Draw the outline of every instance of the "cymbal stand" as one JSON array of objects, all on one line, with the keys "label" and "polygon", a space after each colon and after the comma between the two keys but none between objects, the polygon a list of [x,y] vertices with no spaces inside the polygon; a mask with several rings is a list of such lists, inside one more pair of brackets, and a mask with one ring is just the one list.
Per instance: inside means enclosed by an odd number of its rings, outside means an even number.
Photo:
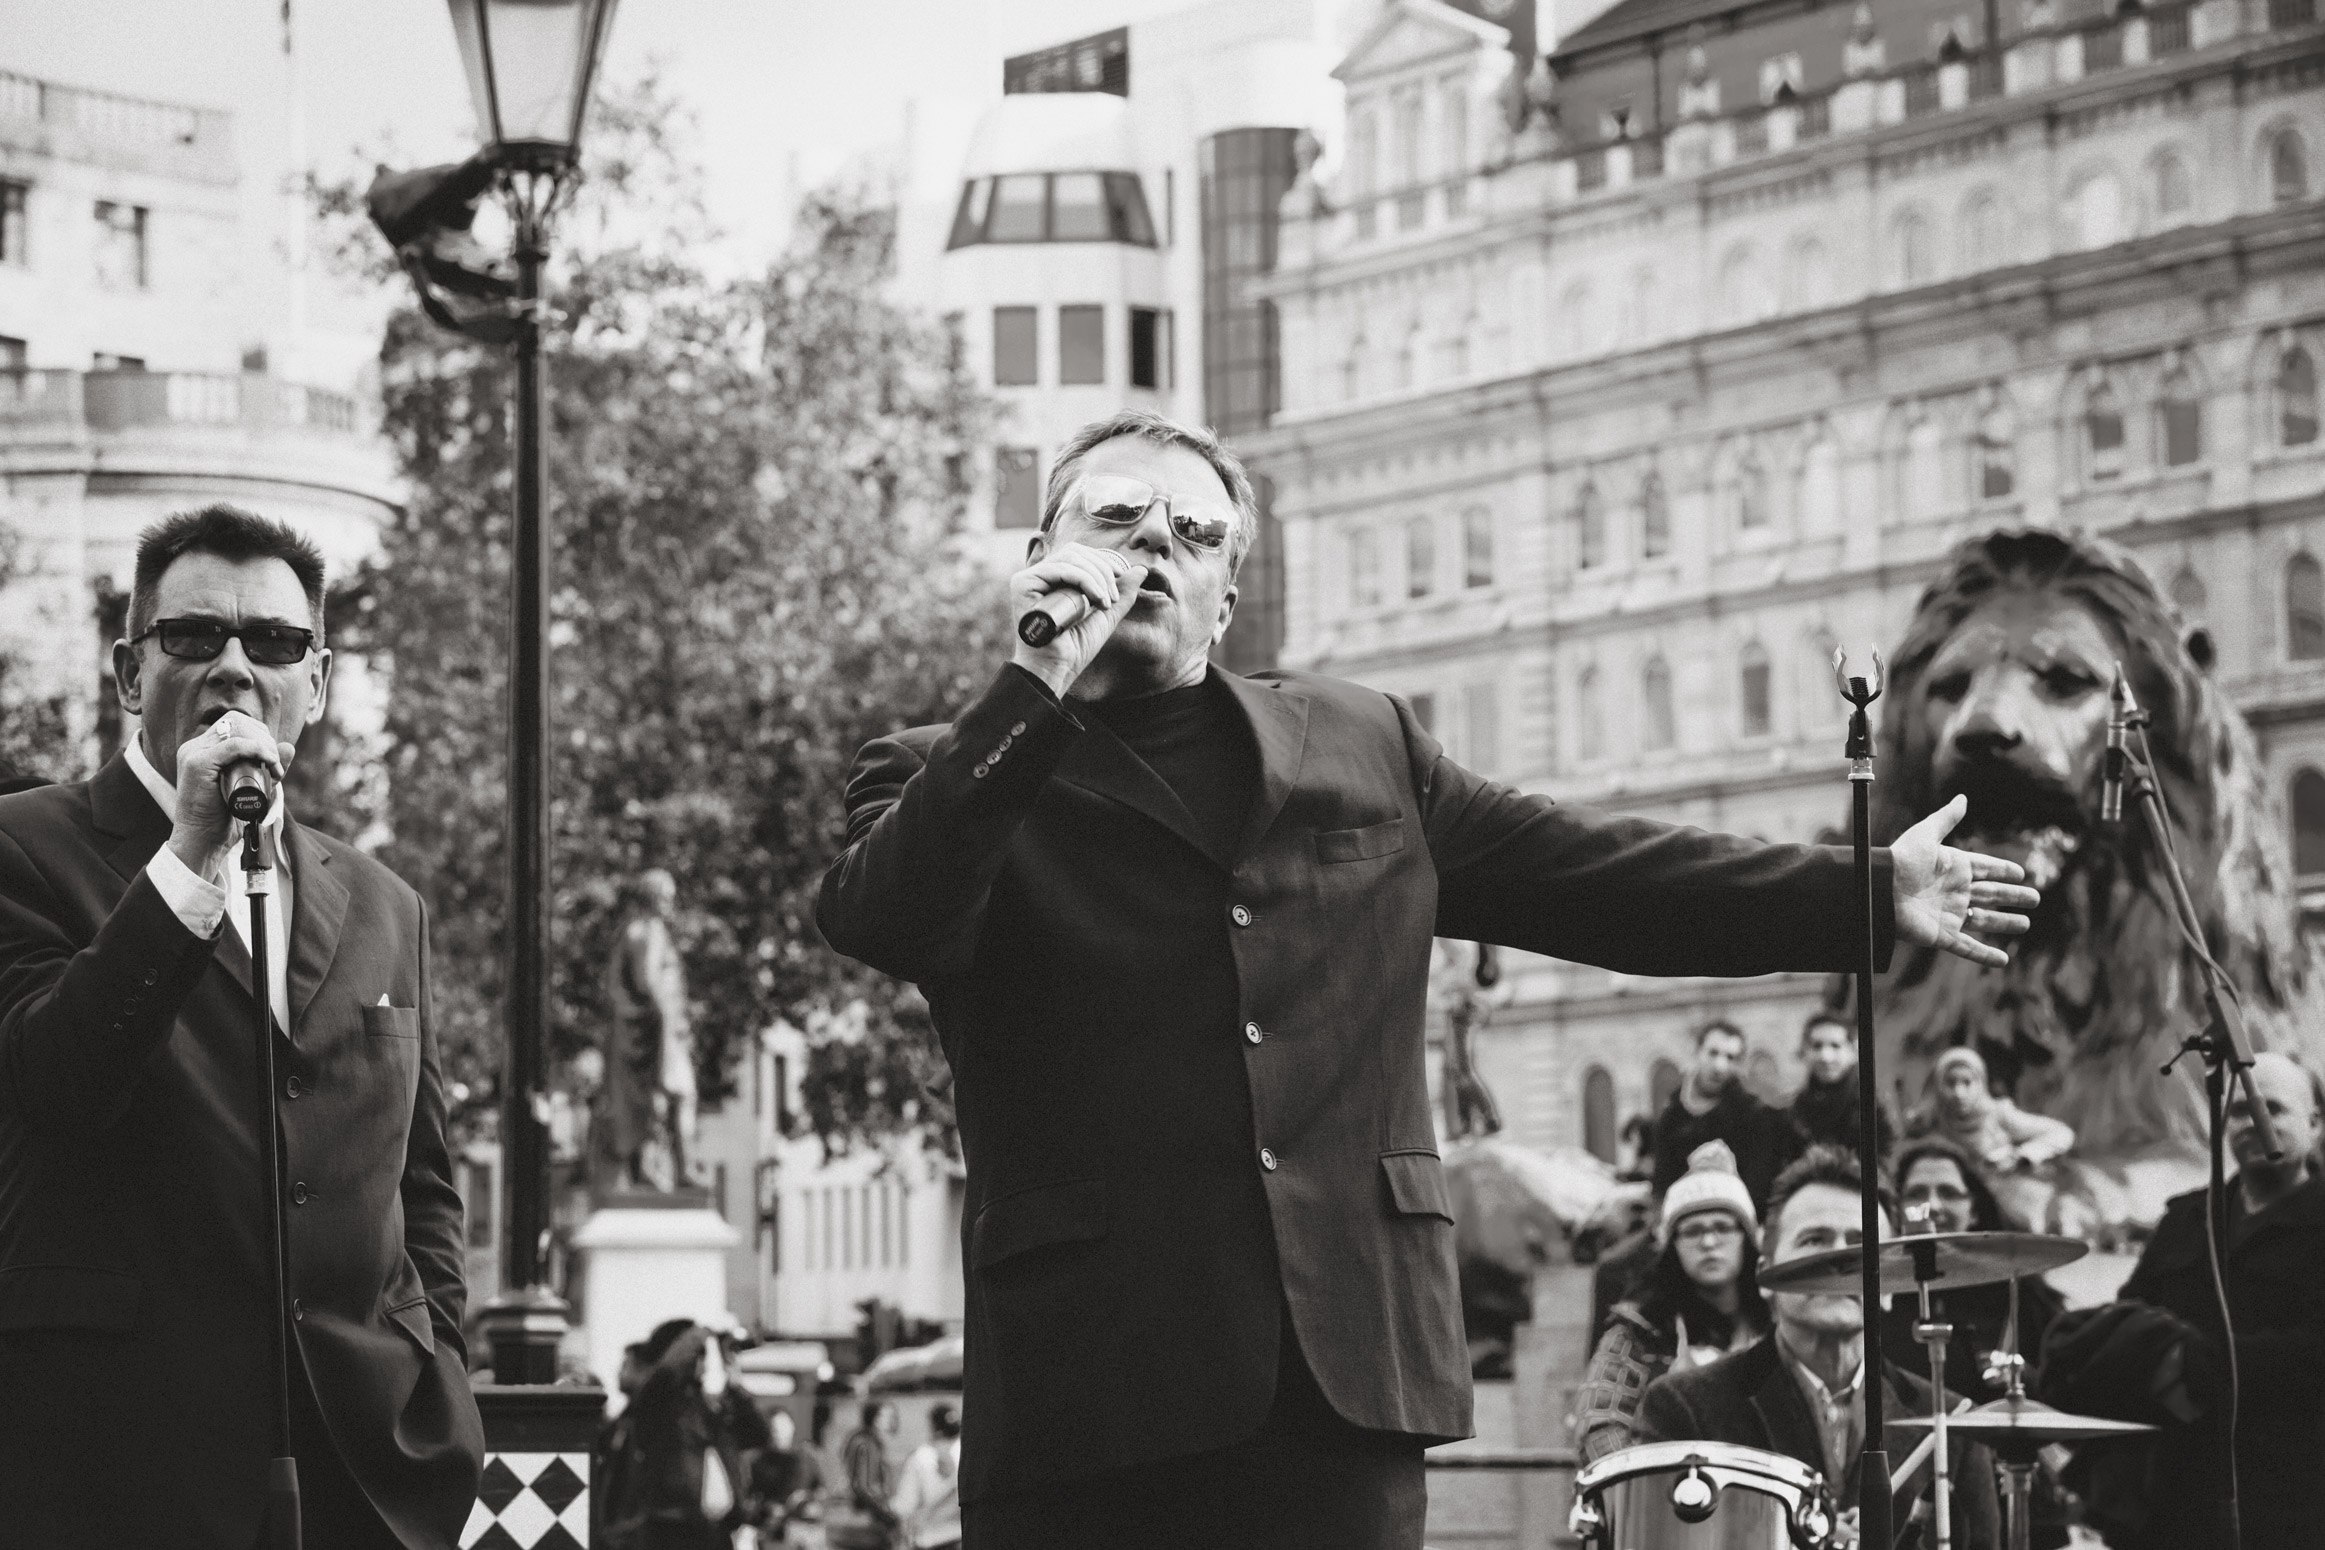
[{"label": "cymbal stand", "polygon": [[[1879,1114],[1873,1001],[1877,910],[1870,853],[1870,806],[1875,747],[1867,708],[1882,692],[1886,675],[1878,651],[1872,651],[1872,678],[1849,674],[1846,649],[1835,647],[1833,663],[1838,692],[1852,707],[1845,748],[1852,799],[1854,857],[1862,910],[1863,964],[1856,974],[1860,1119],[1862,1137],[1878,1137]],[[1873,1169],[1865,1168],[1861,1187],[1863,1263],[1862,1307],[1865,1347],[1862,1389],[1865,1430],[1859,1469],[1859,1545],[1887,1550],[1893,1545],[1889,1463],[1883,1436],[1883,1386],[1878,1324],[1881,1306],[1879,1255],[1881,1212]]]},{"label": "cymbal stand", "polygon": [[[2030,1550],[2032,1487],[2041,1445],[2038,1440],[2006,1435],[1987,1438],[1987,1446],[1996,1454],[2004,1473],[2004,1506],[2007,1522],[2005,1550]],[[1985,1371],[1989,1380],[1999,1376],[2005,1384],[2005,1402],[2014,1409],[2025,1403],[2024,1374],[2027,1362],[2019,1347],[2021,1338],[2019,1316],[2020,1296],[2018,1275],[2009,1277],[2009,1307],[2003,1351],[1995,1352]]]},{"label": "cymbal stand", "polygon": [[1930,1288],[1936,1277],[1935,1253],[1930,1247],[1913,1247],[1910,1235],[1906,1240],[1914,1257],[1918,1316],[1913,1335],[1928,1351],[1932,1397],[1932,1497],[1936,1550],[1951,1550],[1948,1404],[1944,1380],[1946,1352],[1954,1327],[1934,1317]]}]

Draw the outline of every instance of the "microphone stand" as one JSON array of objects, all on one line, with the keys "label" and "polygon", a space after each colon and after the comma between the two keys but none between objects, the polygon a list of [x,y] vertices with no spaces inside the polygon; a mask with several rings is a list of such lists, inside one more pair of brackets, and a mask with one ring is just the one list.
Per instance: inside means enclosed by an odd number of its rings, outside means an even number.
[{"label": "microphone stand", "polygon": [[[2206,943],[2202,918],[2190,893],[2177,855],[2145,731],[2149,718],[2135,703],[2126,676],[2118,666],[2109,734],[2107,778],[2126,782],[2135,798],[2148,836],[2155,849],[2178,924],[2202,973],[2208,1023],[2203,1032],[2189,1037],[2160,1073],[2168,1075],[2186,1055],[2196,1055],[2204,1064],[2209,1162],[2207,1193],[2207,1238],[2223,1323],[2229,1368],[2228,1450],[2230,1546],[2241,1544],[2233,1442],[2240,1399],[2233,1326],[2220,1269],[2228,1252],[2224,1117],[2230,1075],[2241,1085],[2253,1126],[2265,1153],[2273,1162],[2285,1156],[2281,1140],[2251,1077],[2256,1054],[2244,1026],[2235,986]],[[2127,746],[2132,735],[2139,741],[2137,754]]]},{"label": "microphone stand", "polygon": [[[1833,663],[1840,694],[1852,707],[1845,749],[1851,786],[1854,859],[1862,903],[1864,936],[1862,967],[1856,972],[1859,1089],[1861,1136],[1871,1141],[1879,1135],[1874,1006],[1876,914],[1870,840],[1870,812],[1874,748],[1868,708],[1884,688],[1885,673],[1878,651],[1872,652],[1873,678],[1848,674],[1845,648],[1835,648]],[[1874,1167],[1869,1159],[1861,1162],[1861,1210],[1864,1442],[1859,1464],[1858,1545],[1876,1550],[1890,1550],[1893,1545],[1890,1470],[1883,1437],[1883,1362],[1878,1325],[1881,1310],[1879,1245],[1880,1211]]]},{"label": "microphone stand", "polygon": [[234,816],[243,821],[242,856],[248,902],[253,1032],[263,1091],[264,1143],[268,1184],[269,1243],[273,1278],[273,1372],[275,1396],[273,1451],[268,1470],[268,1550],[301,1550],[301,1501],[296,1458],[292,1450],[289,1392],[290,1303],[283,1212],[283,1183],[271,1010],[266,901],[275,892],[274,846],[262,827],[266,804],[262,794],[246,787],[235,793]]}]

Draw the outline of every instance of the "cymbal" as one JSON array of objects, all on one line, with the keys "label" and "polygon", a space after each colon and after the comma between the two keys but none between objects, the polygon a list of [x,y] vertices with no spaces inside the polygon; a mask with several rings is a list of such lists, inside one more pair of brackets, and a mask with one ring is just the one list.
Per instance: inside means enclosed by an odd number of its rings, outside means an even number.
[{"label": "cymbal", "polygon": [[[2004,1397],[1948,1417],[1947,1431],[1985,1440],[2027,1439],[2039,1443],[2080,1440],[2149,1433],[2158,1429],[2151,1425],[2064,1413],[2027,1398]],[[1935,1424],[1930,1418],[1917,1416],[1889,1422],[1898,1427],[1928,1429]]]},{"label": "cymbal", "polygon": [[[1999,1282],[2048,1270],[2074,1261],[2088,1252],[2088,1245],[2078,1240],[2025,1232],[1949,1232],[1883,1237],[1879,1247],[1881,1293],[1886,1295],[1915,1292],[1922,1283],[1940,1290]],[[1852,1294],[1862,1291],[1862,1247],[1853,1245],[1758,1268],[1758,1282],[1763,1291]]]}]

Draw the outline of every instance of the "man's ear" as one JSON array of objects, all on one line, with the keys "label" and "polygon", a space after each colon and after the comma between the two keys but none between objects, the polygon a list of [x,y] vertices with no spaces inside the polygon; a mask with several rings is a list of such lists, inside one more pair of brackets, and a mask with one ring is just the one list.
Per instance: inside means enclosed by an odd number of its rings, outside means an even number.
[{"label": "man's ear", "polygon": [[333,657],[328,648],[319,648],[313,653],[309,668],[311,697],[304,724],[310,726],[320,721],[326,712]]},{"label": "man's ear", "polygon": [[1223,595],[1211,640],[1214,647],[1222,640],[1230,626],[1240,590],[1232,583]]},{"label": "man's ear", "polygon": [[141,660],[137,646],[125,640],[117,640],[112,646],[112,666],[118,699],[123,710],[132,715],[141,715]]},{"label": "man's ear", "polygon": [[1049,550],[1048,536],[1046,532],[1038,532],[1028,539],[1026,554],[1026,562],[1028,566],[1038,563],[1045,557]]}]

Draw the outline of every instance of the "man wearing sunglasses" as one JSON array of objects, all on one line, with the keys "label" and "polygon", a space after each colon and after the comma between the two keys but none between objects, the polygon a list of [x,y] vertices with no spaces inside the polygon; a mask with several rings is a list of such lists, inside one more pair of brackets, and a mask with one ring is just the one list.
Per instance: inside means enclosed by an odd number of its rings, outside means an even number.
[{"label": "man wearing sunglasses", "polygon": [[139,730],[93,779],[0,798],[0,1543],[74,1549],[139,1545],[245,1550],[260,1542],[274,1439],[274,1277],[268,1258],[267,1108],[253,1047],[248,902],[219,772],[246,760],[266,770],[279,860],[268,916],[266,994],[273,1012],[292,1313],[288,1376],[308,1546],[426,1550],[453,1545],[475,1495],[483,1441],[462,1353],[463,1243],[428,996],[424,913],[415,893],[373,860],[296,822],[278,784],[302,731],[322,716],[329,678],[320,554],[289,527],[225,505],[161,521],[139,541],[127,639],[113,646],[116,687]]},{"label": "man wearing sunglasses", "polygon": [[[1206,432],[1132,411],[1077,432],[1055,456],[1041,531],[1007,590],[1011,623],[1038,609],[1064,616],[1054,640],[1023,644],[956,721],[878,739],[860,754],[848,795],[849,845],[824,880],[818,922],[834,947],[923,988],[950,1064],[965,1161],[964,1543],[1412,1550],[1422,1542],[1424,1445],[1470,1434],[1471,1398],[1447,1188],[1436,1149],[1423,1036],[1432,937],[1484,940],[1636,973],[1736,975],[1849,968],[1861,960],[1865,914],[1845,851],[1755,843],[1552,804],[1456,766],[1395,696],[1305,673],[1234,676],[1207,661],[1227,626],[1257,516],[1242,466]],[[1897,905],[1875,923],[1883,954],[1896,935],[2000,962],[2001,950],[1965,934],[2024,930],[2018,868],[1943,846],[1957,803],[1880,854]]]}]

